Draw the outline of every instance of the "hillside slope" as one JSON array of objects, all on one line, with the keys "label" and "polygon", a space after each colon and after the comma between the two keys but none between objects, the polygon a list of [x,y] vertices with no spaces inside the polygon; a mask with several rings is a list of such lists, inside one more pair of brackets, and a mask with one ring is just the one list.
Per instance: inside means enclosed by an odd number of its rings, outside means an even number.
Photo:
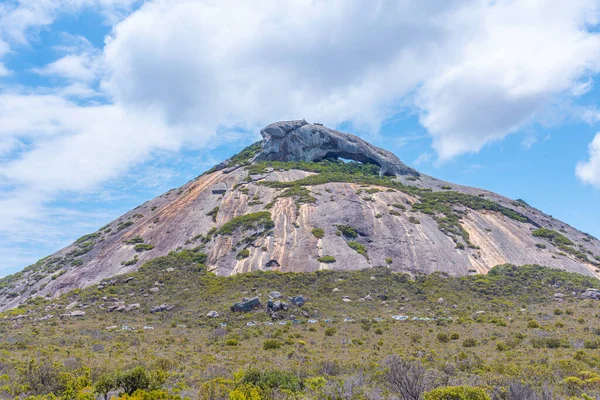
[{"label": "hillside slope", "polygon": [[[200,248],[208,256],[207,269],[221,276],[257,270],[305,272],[325,269],[348,270],[385,266],[396,272],[422,273],[445,272],[456,276],[486,272],[498,264],[538,264],[596,277],[600,262],[600,241],[527,205],[484,190],[451,184],[419,173],[404,164],[392,154],[352,136],[301,121],[271,124],[261,132],[264,139],[178,189],[172,190],[136,208],[96,232],[81,238],[72,245],[11,276],[0,280],[0,309],[12,308],[33,296],[56,297],[70,290],[109,281],[116,275],[135,271],[143,262],[180,249]],[[348,163],[335,160],[339,157],[359,161]]]}]

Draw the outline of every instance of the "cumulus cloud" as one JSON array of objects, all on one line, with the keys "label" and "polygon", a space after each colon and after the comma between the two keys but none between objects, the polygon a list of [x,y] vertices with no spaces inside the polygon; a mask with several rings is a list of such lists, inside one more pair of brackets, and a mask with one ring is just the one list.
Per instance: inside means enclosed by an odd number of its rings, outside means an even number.
[{"label": "cumulus cloud", "polygon": [[587,161],[578,163],[576,170],[577,177],[584,183],[593,185],[600,188],[600,133],[597,133],[595,137],[589,146],[589,157]]},{"label": "cumulus cloud", "polygon": [[[60,193],[89,191],[122,174],[137,163],[145,161],[157,150],[176,150],[182,145],[199,150],[218,140],[228,140],[227,132],[238,131],[254,132],[273,120],[303,118],[333,126],[349,122],[359,133],[377,133],[383,121],[402,113],[415,114],[433,139],[433,148],[442,161],[477,150],[533,123],[550,120],[543,114],[563,101],[570,102],[589,91],[600,68],[599,6],[597,0],[457,0],[437,1],[306,0],[242,2],[234,0],[148,0],[131,14],[126,14],[142,0],[15,0],[0,4],[0,57],[30,42],[40,28],[50,25],[59,15],[88,9],[103,13],[114,26],[103,49],[94,49],[85,39],[75,37],[58,51],[62,53],[56,60],[33,71],[56,79],[58,86],[26,92],[0,92],[0,188],[6,188],[0,198],[0,230],[8,228],[8,214],[17,215],[18,202],[2,204],[9,197],[25,199],[35,192],[37,200],[28,204],[27,216]],[[590,162],[579,165],[577,175],[589,177],[594,164],[591,149]]]},{"label": "cumulus cloud", "polygon": [[10,75],[11,71],[5,67],[3,63],[1,61],[0,63],[0,77],[4,77]]},{"label": "cumulus cloud", "polygon": [[597,23],[598,3],[592,0],[560,1],[503,1],[465,0],[440,3],[436,1],[408,1],[386,2],[345,1],[320,2],[299,0],[290,3],[266,0],[258,7],[251,3],[202,1],[198,2],[156,0],[145,5],[117,26],[105,49],[107,73],[103,86],[116,100],[129,107],[159,107],[172,123],[190,123],[212,129],[225,125],[258,126],[276,119],[302,117],[331,124],[350,122],[363,131],[377,131],[383,120],[399,112],[412,100],[422,122],[434,139],[434,147],[442,161],[478,149],[490,142],[500,139],[537,119],[558,96],[578,96],[590,87],[590,77],[600,69],[600,36],[590,27]]}]

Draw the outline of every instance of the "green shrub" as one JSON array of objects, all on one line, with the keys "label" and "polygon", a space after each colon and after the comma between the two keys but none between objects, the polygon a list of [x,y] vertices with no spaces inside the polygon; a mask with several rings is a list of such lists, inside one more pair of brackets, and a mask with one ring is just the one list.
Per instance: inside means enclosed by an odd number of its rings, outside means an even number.
[{"label": "green shrub", "polygon": [[358,237],[358,235],[357,231],[353,228],[349,226],[345,225],[335,225],[344,237],[353,239],[357,237]]},{"label": "green shrub", "polygon": [[219,210],[219,206],[218,206],[214,208],[209,212],[205,215],[212,217],[212,221],[215,222],[216,222]]},{"label": "green shrub", "polygon": [[424,393],[425,400],[491,400],[491,398],[487,392],[482,388],[466,386],[450,386],[435,389],[431,391]]},{"label": "green shrub", "polygon": [[229,338],[231,339],[226,340],[225,345],[234,347],[239,345],[239,341],[238,340],[234,338]]},{"label": "green shrub", "polygon": [[386,258],[386,261],[385,259],[386,264],[390,264],[394,261],[393,260],[392,258]]},{"label": "green shrub", "polygon": [[243,259],[250,257],[250,253],[249,249],[243,249],[239,251],[236,256],[236,259],[240,260]]},{"label": "green shrub", "polygon": [[460,334],[455,332],[451,334],[450,337],[451,340],[458,340],[460,336],[458,335]]},{"label": "green shrub", "polygon": [[451,186],[447,185],[445,185],[440,188],[443,190],[450,190],[452,189]]},{"label": "green shrub", "polygon": [[329,337],[334,336],[337,331],[336,329],[332,327],[329,327],[325,329],[324,334]]},{"label": "green shrub", "polygon": [[275,339],[266,339],[263,344],[263,348],[264,350],[279,349],[282,345],[283,344],[279,341]]},{"label": "green shrub", "polygon": [[335,263],[336,261],[335,257],[327,255],[321,257],[319,257],[318,260],[321,263]]},{"label": "green shrub", "polygon": [[301,379],[292,372],[280,370],[265,370],[251,369],[246,371],[245,371],[240,381],[243,384],[247,384],[252,385],[267,391],[277,389],[294,393],[301,392],[304,388],[304,384],[302,379]]},{"label": "green shrub", "polygon": [[540,228],[532,232],[533,236],[538,237],[544,238],[555,244],[561,244],[569,246],[574,244],[568,238],[556,231],[545,228]]},{"label": "green shrub", "polygon": [[349,247],[356,251],[358,253],[362,255],[366,258],[368,259],[368,257],[367,250],[365,246],[357,242],[352,241],[347,243]]},{"label": "green shrub", "polygon": [[127,244],[133,245],[145,242],[143,238],[139,236],[135,236],[135,237],[130,239],[124,242]]},{"label": "green shrub", "polygon": [[533,329],[535,329],[540,328],[540,324],[535,320],[532,320],[528,322],[527,327]]},{"label": "green shrub", "polygon": [[127,222],[123,222],[117,225],[117,231],[121,231],[133,225],[134,223],[131,221],[125,221]]},{"label": "green shrub", "polygon": [[437,334],[437,340],[442,343],[446,343],[450,341],[450,338],[448,334],[440,332],[440,333]]},{"label": "green shrub", "polygon": [[473,347],[477,346],[477,341],[473,338],[468,338],[463,341],[463,347]]},{"label": "green shrub", "polygon": [[218,234],[225,235],[231,235],[238,230],[244,231],[251,230],[267,230],[274,227],[270,212],[266,211],[262,211],[260,212],[247,214],[235,217],[223,225],[217,232]]},{"label": "green shrub", "polygon": [[315,228],[311,231],[315,238],[320,239],[322,239],[324,236],[324,230],[321,228]]},{"label": "green shrub", "polygon": [[420,222],[416,217],[412,216],[409,217],[409,222],[413,223],[414,224],[420,224]]},{"label": "green shrub", "polygon": [[140,252],[149,251],[153,249],[154,249],[155,246],[150,244],[137,244],[133,247],[136,252]]}]

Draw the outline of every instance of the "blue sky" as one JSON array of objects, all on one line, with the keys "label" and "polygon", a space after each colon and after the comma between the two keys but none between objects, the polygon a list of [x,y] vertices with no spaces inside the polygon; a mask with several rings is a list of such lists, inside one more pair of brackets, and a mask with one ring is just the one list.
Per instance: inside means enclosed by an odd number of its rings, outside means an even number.
[{"label": "blue sky", "polygon": [[72,242],[147,200],[185,182],[258,139],[260,127],[276,120],[304,118],[356,134],[389,150],[420,171],[448,181],[485,188],[526,202],[584,231],[600,237],[600,119],[598,78],[600,71],[599,0],[494,0],[409,1],[261,0],[259,6],[227,0],[0,0],[0,271],[0,275],[10,274]]}]

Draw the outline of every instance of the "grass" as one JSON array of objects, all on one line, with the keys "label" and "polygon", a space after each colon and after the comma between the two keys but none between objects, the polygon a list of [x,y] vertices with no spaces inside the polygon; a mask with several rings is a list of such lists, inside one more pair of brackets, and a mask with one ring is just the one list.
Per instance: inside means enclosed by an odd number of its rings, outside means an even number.
[{"label": "grass", "polygon": [[[538,266],[498,266],[488,274],[456,278],[441,274],[414,276],[391,273],[387,267],[356,271],[326,271],[292,274],[257,272],[225,278],[208,273],[204,264],[207,256],[197,249],[174,253],[145,263],[138,272],[118,278],[116,283],[101,290],[95,287],[73,291],[53,301],[35,300],[2,315],[0,330],[4,378],[0,397],[13,398],[28,393],[36,387],[41,395],[50,390],[66,390],[62,384],[53,385],[49,374],[47,386],[32,386],[36,376],[26,373],[29,363],[59,376],[82,377],[88,369],[90,385],[96,386],[104,374],[130,371],[141,364],[150,377],[162,370],[167,377],[159,387],[172,395],[205,398],[208,385],[214,389],[223,385],[225,396],[248,385],[265,391],[267,398],[286,398],[277,389],[285,386],[301,397],[320,398],[317,393],[339,382],[351,382],[358,370],[366,377],[354,389],[390,391],[385,379],[387,358],[392,354],[419,361],[425,368],[462,385],[476,381],[487,387],[502,388],[512,380],[553,388],[557,396],[568,396],[561,381],[573,377],[583,380],[581,371],[597,373],[600,363],[594,330],[598,323],[597,302],[567,296],[562,304],[552,300],[558,282],[562,293],[581,292],[589,287],[600,287],[596,279]],[[266,325],[270,317],[261,310],[244,314],[231,313],[229,305],[247,295],[250,288],[266,303],[266,293],[279,289],[285,296],[305,295],[310,298],[304,307],[288,310],[301,320],[300,325]],[[75,302],[88,307],[83,318],[34,320],[45,315],[63,313],[66,305]],[[139,309],[125,313],[110,312],[100,308],[103,296],[141,305]],[[395,321],[390,316],[400,312],[409,316],[452,317],[435,321]],[[151,314],[148,309],[162,303],[174,305],[173,311]],[[370,302],[341,302],[342,295],[356,300],[367,294],[378,300]],[[157,280],[161,282],[160,291],[144,296]],[[221,315],[214,319],[201,317],[213,308]],[[300,310],[306,311],[319,323],[309,324]],[[8,320],[20,314],[27,314],[16,324]],[[136,331],[122,331],[122,325],[135,327]],[[246,327],[248,321],[257,321],[258,326]],[[447,301],[443,304],[437,301],[441,296]],[[118,330],[105,329],[115,324]],[[62,309],[49,308],[54,303]],[[343,322],[346,317],[355,322]]]}]

